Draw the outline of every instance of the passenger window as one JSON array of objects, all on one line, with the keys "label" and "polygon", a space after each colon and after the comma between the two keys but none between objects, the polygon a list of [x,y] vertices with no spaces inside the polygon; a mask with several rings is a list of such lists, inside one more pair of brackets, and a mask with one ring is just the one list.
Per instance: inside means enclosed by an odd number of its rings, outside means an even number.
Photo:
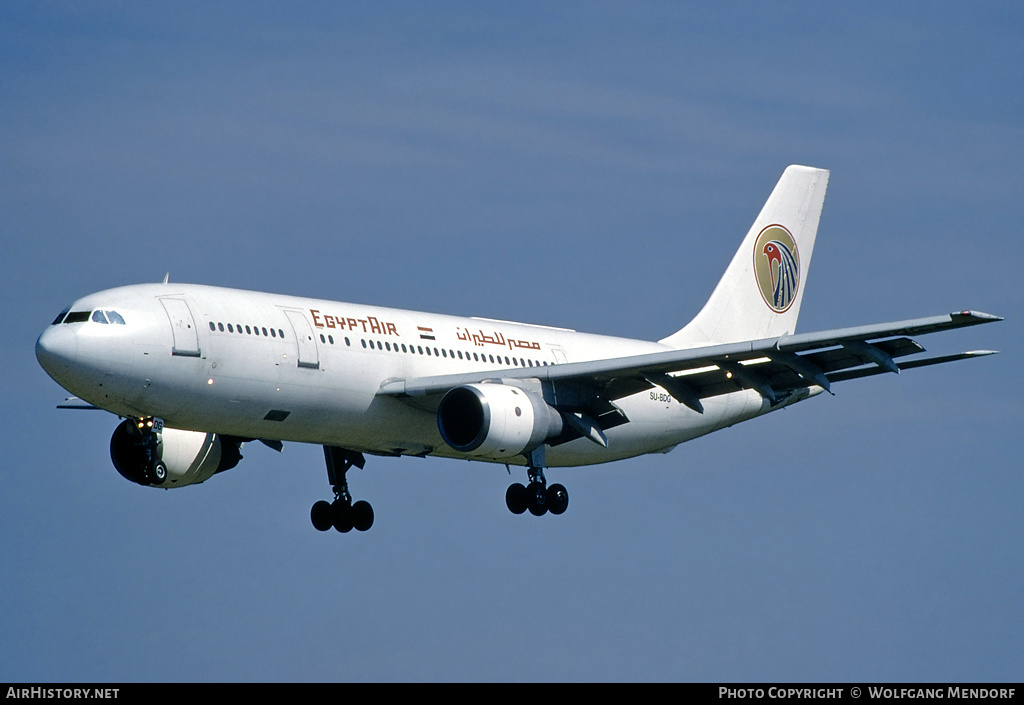
[{"label": "passenger window", "polygon": [[224,332],[224,327],[223,323],[219,322],[218,322],[217,326],[219,331],[222,332]]},{"label": "passenger window", "polygon": [[215,331],[216,329],[215,323],[211,321],[209,324],[210,329],[211,331]]},{"label": "passenger window", "polygon": [[252,332],[250,328],[250,326],[246,325],[245,328],[245,330],[247,334],[251,334]]},{"label": "passenger window", "polygon": [[232,333],[234,332],[233,325],[230,323],[228,323],[227,326],[227,330]]},{"label": "passenger window", "polygon": [[106,324],[108,323],[103,311],[98,310],[92,313],[92,321],[99,323]]}]

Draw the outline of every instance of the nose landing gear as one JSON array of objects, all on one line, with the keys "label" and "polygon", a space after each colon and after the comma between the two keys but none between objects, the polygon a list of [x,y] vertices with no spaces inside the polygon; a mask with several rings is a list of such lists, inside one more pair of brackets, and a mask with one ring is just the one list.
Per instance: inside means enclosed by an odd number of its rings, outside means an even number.
[{"label": "nose landing gear", "polygon": [[143,417],[136,419],[130,419],[125,422],[131,433],[137,436],[136,444],[139,460],[138,466],[141,474],[140,479],[143,484],[161,486],[167,481],[168,469],[161,457],[161,439],[160,434],[163,430],[164,425],[162,419],[151,417]]}]

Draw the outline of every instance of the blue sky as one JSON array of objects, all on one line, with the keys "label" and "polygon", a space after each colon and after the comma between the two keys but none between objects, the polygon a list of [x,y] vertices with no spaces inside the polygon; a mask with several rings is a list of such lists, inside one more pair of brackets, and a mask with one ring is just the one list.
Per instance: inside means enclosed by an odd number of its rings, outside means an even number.
[{"label": "blue sky", "polygon": [[[1020,681],[1024,659],[1020,367],[1024,133],[1024,13],[1018,3],[459,3],[6,3],[0,6],[0,207],[7,439],[0,506],[0,681],[383,680]],[[1002,349],[996,357],[841,384],[806,404],[683,445],[670,454],[548,474],[568,487],[573,503],[562,517],[513,516],[504,508],[504,467],[433,459],[372,459],[350,478],[354,493],[373,502],[377,523],[363,535],[318,534],[308,523],[309,506],[329,493],[320,448],[289,443],[282,454],[248,445],[240,466],[198,487],[163,493],[124,482],[109,463],[110,415],[55,410],[64,394],[34,362],[33,341],[63,305],[86,293],[125,284],[171,279],[577,328],[653,340],[679,329],[702,305],[784,167],[795,162],[833,170],[799,326],[804,332],[975,308],[1008,317],[1004,323],[920,339],[931,352]]]}]

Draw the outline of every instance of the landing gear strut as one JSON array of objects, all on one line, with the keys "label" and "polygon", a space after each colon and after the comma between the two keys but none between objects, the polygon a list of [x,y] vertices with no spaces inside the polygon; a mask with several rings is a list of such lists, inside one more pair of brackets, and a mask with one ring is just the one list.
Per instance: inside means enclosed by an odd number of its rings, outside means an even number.
[{"label": "landing gear strut", "polygon": [[142,468],[143,478],[149,484],[159,486],[166,481],[168,473],[167,468],[161,458],[161,446],[160,434],[164,425],[162,419],[150,417],[129,420],[129,429],[133,425],[139,436],[138,446],[143,456]]},{"label": "landing gear strut", "polygon": [[364,468],[365,458],[361,453],[333,446],[324,446],[324,451],[329,480],[334,491],[335,498],[333,502],[319,501],[311,507],[311,520],[315,528],[320,531],[326,531],[333,526],[339,532],[346,533],[352,530],[365,531],[372,526],[374,518],[373,509],[368,502],[361,500],[353,503],[348,488],[346,473],[353,466]]},{"label": "landing gear strut", "polygon": [[548,486],[543,471],[544,457],[543,446],[528,455],[528,472],[529,482],[527,486],[517,483],[510,485],[506,492],[506,505],[513,514],[521,514],[528,510],[533,515],[540,516],[548,512],[557,515],[564,513],[568,506],[568,495],[565,487],[557,483]]}]

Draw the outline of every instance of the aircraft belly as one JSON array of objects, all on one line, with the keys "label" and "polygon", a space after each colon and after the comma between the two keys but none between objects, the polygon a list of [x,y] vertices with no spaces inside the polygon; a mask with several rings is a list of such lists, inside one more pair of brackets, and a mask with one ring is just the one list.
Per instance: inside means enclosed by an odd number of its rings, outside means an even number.
[{"label": "aircraft belly", "polygon": [[674,446],[765,413],[771,410],[761,396],[751,390],[745,390],[703,400],[705,413],[701,414],[673,400],[666,401],[652,400],[649,391],[616,402],[630,419],[629,423],[610,429],[607,434],[609,445],[606,449],[584,438],[549,449],[545,455],[550,466],[578,466],[608,462],[650,453],[662,452]]},{"label": "aircraft belly", "polygon": [[341,423],[335,424],[323,431],[332,444],[375,453],[424,455],[439,449],[450,449],[443,442],[439,433],[435,414],[415,408],[396,400],[382,397],[373,397],[371,403],[358,414]]}]

